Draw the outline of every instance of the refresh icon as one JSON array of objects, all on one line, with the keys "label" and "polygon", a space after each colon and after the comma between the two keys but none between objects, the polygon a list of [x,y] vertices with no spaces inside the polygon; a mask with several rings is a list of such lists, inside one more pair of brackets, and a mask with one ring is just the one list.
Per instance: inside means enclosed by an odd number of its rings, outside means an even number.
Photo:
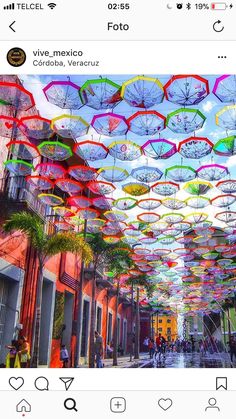
[{"label": "refresh icon", "polygon": [[213,28],[214,31],[219,33],[223,31],[224,29],[223,23],[219,20],[215,22],[214,21]]}]

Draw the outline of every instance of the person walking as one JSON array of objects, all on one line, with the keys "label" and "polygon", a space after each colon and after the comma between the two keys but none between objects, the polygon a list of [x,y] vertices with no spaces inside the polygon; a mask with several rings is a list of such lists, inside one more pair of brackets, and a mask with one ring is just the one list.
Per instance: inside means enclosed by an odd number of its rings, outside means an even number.
[{"label": "person walking", "polygon": [[152,359],[155,352],[155,346],[154,339],[150,338],[149,341],[148,347],[149,349],[149,353],[150,359]]},{"label": "person walking", "polygon": [[29,362],[31,358],[30,353],[30,347],[29,342],[28,342],[26,337],[25,336],[21,336],[18,341],[19,349],[18,353],[20,361],[21,368],[28,368],[29,366]]},{"label": "person walking", "polygon": [[103,356],[103,339],[101,335],[100,335],[98,331],[95,331],[95,355],[96,367],[99,368],[103,368],[102,358]]},{"label": "person walking", "polygon": [[236,345],[235,338],[232,336],[231,335],[229,342],[228,341],[230,355],[231,361],[232,364],[235,356],[236,359]]},{"label": "person walking", "polygon": [[61,347],[60,354],[60,359],[62,362],[62,368],[68,368],[69,356],[68,351],[66,347],[67,346],[63,344]]},{"label": "person walking", "polygon": [[16,340],[12,340],[11,345],[7,345],[6,348],[10,350],[9,351],[6,357],[6,368],[19,368],[21,367],[18,352],[18,343]]}]

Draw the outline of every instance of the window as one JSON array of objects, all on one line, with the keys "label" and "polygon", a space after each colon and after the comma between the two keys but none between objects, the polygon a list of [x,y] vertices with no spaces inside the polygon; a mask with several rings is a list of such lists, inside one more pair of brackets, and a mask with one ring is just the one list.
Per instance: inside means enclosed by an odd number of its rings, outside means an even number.
[{"label": "window", "polygon": [[167,323],[170,324],[171,323],[171,319],[167,319]]},{"label": "window", "polygon": [[102,327],[102,311],[101,307],[97,307],[97,316],[96,325],[96,329],[101,335]]},{"label": "window", "polygon": [[112,315],[110,312],[108,315],[108,324],[107,339],[108,344],[110,344],[112,340]]},{"label": "window", "polygon": [[158,332],[162,332],[162,328],[157,329],[160,331]]},{"label": "window", "polygon": [[171,334],[171,328],[169,326],[167,329],[167,334]]},{"label": "window", "polygon": [[159,319],[159,323],[162,323],[162,319]]}]

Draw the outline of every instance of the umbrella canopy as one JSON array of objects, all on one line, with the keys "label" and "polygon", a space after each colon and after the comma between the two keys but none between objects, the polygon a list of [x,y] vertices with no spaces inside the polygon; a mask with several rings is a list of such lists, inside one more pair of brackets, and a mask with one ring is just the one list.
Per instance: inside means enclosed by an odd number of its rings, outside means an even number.
[{"label": "umbrella canopy", "polygon": [[38,195],[38,199],[45,205],[52,206],[54,206],[52,207],[60,205],[64,203],[64,200],[60,197],[56,195],[52,194],[49,194],[43,193]]},{"label": "umbrella canopy", "polygon": [[168,114],[166,122],[167,127],[171,130],[176,133],[182,134],[186,134],[191,133],[203,127],[206,117],[197,109],[190,109],[182,108]]},{"label": "umbrella canopy", "polygon": [[191,180],[195,178],[196,176],[196,172],[193,168],[189,166],[176,165],[166,169],[165,174],[167,177],[174,181],[181,182],[186,182]]},{"label": "umbrella canopy", "polygon": [[131,175],[133,177],[137,180],[141,182],[148,183],[156,182],[157,181],[161,178],[163,174],[159,169],[155,167],[145,166],[140,166],[132,170]]},{"label": "umbrella canopy", "polygon": [[93,206],[94,206],[101,209],[106,210],[110,209],[113,206],[114,200],[113,198],[110,198],[102,196],[100,197],[93,198]]},{"label": "umbrella canopy", "polygon": [[222,75],[216,79],[213,89],[213,92],[218,99],[222,102],[227,103],[231,102],[235,103],[236,101],[236,76],[234,75]]},{"label": "umbrella canopy", "polygon": [[162,204],[166,207],[172,210],[178,210],[183,208],[186,207],[186,203],[183,201],[176,198],[164,198],[166,199],[162,200]]},{"label": "umbrella canopy", "polygon": [[135,207],[137,203],[137,200],[133,198],[129,197],[125,197],[123,198],[119,198],[113,202],[113,206],[120,210],[129,210]]},{"label": "umbrella canopy", "polygon": [[217,164],[211,164],[209,165],[204,165],[197,169],[197,173],[198,177],[203,179],[207,181],[215,181],[223,178],[228,174],[228,170],[227,167]]},{"label": "umbrella canopy", "polygon": [[102,195],[106,195],[111,193],[117,188],[111,183],[110,183],[102,181],[92,181],[87,184],[88,189],[95,194]]},{"label": "umbrella canopy", "polygon": [[177,151],[176,145],[173,143],[167,140],[163,139],[156,139],[154,140],[148,140],[142,147],[142,149],[144,153],[147,157],[151,157],[155,159],[166,159],[174,155]]},{"label": "umbrella canopy", "polygon": [[115,158],[116,158],[123,161],[132,161],[138,159],[142,154],[142,149],[138,145],[131,141],[121,140],[117,141],[115,141],[110,144],[108,148],[109,150],[109,154]]},{"label": "umbrella canopy", "polygon": [[48,177],[50,179],[56,179],[65,177],[65,176],[67,173],[66,169],[59,165],[54,163],[41,163],[37,165],[35,169],[38,174],[42,176]]},{"label": "umbrella canopy", "polygon": [[185,191],[193,195],[202,195],[206,194],[209,190],[213,188],[213,186],[211,183],[203,181],[189,181],[191,182],[187,182],[183,187]]},{"label": "umbrella canopy", "polygon": [[38,147],[39,153],[43,156],[52,160],[62,161],[67,159],[73,155],[73,154],[70,147],[58,141],[45,141],[38,145]]},{"label": "umbrella canopy", "polygon": [[35,102],[33,96],[30,92],[25,89],[19,84],[9,82],[5,82],[1,81],[0,84],[0,100],[2,104],[8,105],[13,107],[19,111],[26,111],[35,106]]},{"label": "umbrella canopy", "polygon": [[52,119],[51,124],[51,128],[60,136],[66,138],[70,138],[75,139],[88,133],[89,125],[84,119],[79,116],[76,116],[64,114],[65,115],[62,115]]},{"label": "umbrella canopy", "polygon": [[162,201],[158,199],[152,198],[148,198],[140,200],[137,203],[138,207],[139,207],[143,209],[148,210],[150,211],[155,209],[161,205],[162,203]]},{"label": "umbrella canopy", "polygon": [[88,106],[92,108],[97,110],[106,109],[111,109],[115,107],[122,99],[120,95],[121,88],[122,87],[107,78],[101,78],[99,79],[95,79],[87,80],[81,87],[79,92],[83,103]]},{"label": "umbrella canopy", "polygon": [[13,174],[17,176],[25,176],[30,175],[33,170],[34,170],[34,166],[30,163],[19,159],[14,159],[12,160],[7,160],[7,161],[3,163],[6,169],[10,171]]},{"label": "umbrella canopy", "polygon": [[74,144],[73,152],[81,158],[87,161],[94,161],[101,160],[106,158],[108,154],[108,149],[104,144],[88,140]]},{"label": "umbrella canopy", "polygon": [[68,169],[68,174],[75,178],[76,180],[81,181],[87,182],[93,180],[97,177],[97,170],[91,167],[81,165],[77,165],[75,166],[70,166]]},{"label": "umbrella canopy", "polygon": [[23,126],[22,130],[23,132],[28,138],[36,140],[41,140],[50,138],[52,136],[53,132],[51,128],[51,121],[38,115],[32,115],[34,116],[29,116],[21,118],[19,123]]},{"label": "umbrella canopy", "polygon": [[126,170],[116,166],[107,166],[99,169],[97,173],[104,179],[109,182],[117,182],[124,181],[129,175],[129,174]]},{"label": "umbrella canopy", "polygon": [[30,143],[23,141],[10,141],[10,142],[6,144],[6,146],[11,154],[15,157],[24,160],[32,160],[37,157],[39,156],[39,151],[38,153],[37,147]]},{"label": "umbrella canopy", "polygon": [[114,113],[109,112],[111,113],[105,113],[97,115],[94,116],[91,123],[92,127],[96,130],[96,132],[102,135],[114,137],[113,136],[125,135],[127,132],[129,128],[125,117]]},{"label": "umbrella canopy", "polygon": [[15,140],[20,139],[19,137],[21,136],[22,132],[20,132],[24,130],[24,127],[17,118],[12,117],[3,115],[0,115],[0,136]]},{"label": "umbrella canopy", "polygon": [[218,112],[216,114],[216,124],[223,128],[227,130],[236,130],[236,105],[229,105],[231,106],[226,106]]},{"label": "umbrella canopy", "polygon": [[122,186],[122,190],[126,193],[127,193],[133,196],[138,196],[143,195],[149,192],[150,189],[149,186],[143,183],[138,183],[132,182]]},{"label": "umbrella canopy", "polygon": [[216,197],[211,200],[211,204],[217,207],[228,207],[233,204],[236,200],[236,196],[231,194],[226,194],[224,195],[220,195]]},{"label": "umbrella canopy", "polygon": [[52,81],[45,87],[44,87],[43,91],[45,95],[47,100],[51,103],[63,109],[67,109],[76,110],[80,109],[84,105],[79,94],[80,87],[74,83],[70,81]]},{"label": "umbrella canopy", "polygon": [[137,112],[129,118],[127,120],[129,127],[130,131],[134,132],[135,134],[143,136],[144,135],[154,135],[156,134],[165,128],[165,122],[166,118],[162,115],[156,111],[151,111],[145,110],[147,111],[139,111]]},{"label": "umbrella canopy", "polygon": [[206,98],[209,93],[209,85],[208,80],[204,78],[197,75],[175,75],[170,79],[164,87],[165,95],[166,99],[170,101],[179,105],[186,106],[191,106],[196,105]]},{"label": "umbrella canopy", "polygon": [[61,178],[57,179],[56,178],[55,185],[63,191],[71,195],[75,195],[79,193],[84,189],[84,185],[83,185],[80,183],[71,179],[65,178],[59,179]]},{"label": "umbrella canopy", "polygon": [[199,137],[191,137],[185,140],[184,140],[179,143],[178,151],[183,157],[187,158],[196,159],[200,159],[211,153],[213,147],[213,143],[208,140],[207,138]]},{"label": "umbrella canopy", "polygon": [[231,156],[236,154],[236,136],[233,135],[226,138],[221,139],[214,145],[213,149],[216,154],[222,156]]},{"label": "umbrella canopy", "polygon": [[222,191],[222,192],[227,194],[228,193],[235,193],[236,191],[236,180],[234,180],[228,179],[230,180],[221,181],[216,184],[216,187]]},{"label": "umbrella canopy", "polygon": [[197,209],[203,208],[210,204],[211,202],[209,198],[198,195],[197,196],[193,196],[186,199],[186,201],[185,201],[188,206],[192,208]]},{"label": "umbrella canopy", "polygon": [[124,100],[131,106],[143,108],[147,109],[153,106],[161,103],[164,97],[164,91],[163,87],[161,83],[157,78],[142,76],[137,76],[127,81],[122,84],[121,95]]},{"label": "umbrella canopy", "polygon": [[179,185],[173,182],[169,182],[168,181],[164,182],[158,182],[151,187],[152,191],[160,195],[165,196],[170,196],[176,193],[179,189]]},{"label": "umbrella canopy", "polygon": [[45,190],[52,189],[54,186],[54,182],[52,182],[49,178],[42,176],[32,176],[30,175],[26,177],[26,181],[29,185],[35,189],[41,190]]}]

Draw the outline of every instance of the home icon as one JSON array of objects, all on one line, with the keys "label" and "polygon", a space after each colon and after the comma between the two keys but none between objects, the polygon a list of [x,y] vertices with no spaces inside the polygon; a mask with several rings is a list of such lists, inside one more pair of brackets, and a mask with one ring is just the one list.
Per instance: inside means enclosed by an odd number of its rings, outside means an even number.
[{"label": "home icon", "polygon": [[31,412],[31,405],[24,399],[22,399],[16,406],[16,411],[20,413],[27,412]]}]

